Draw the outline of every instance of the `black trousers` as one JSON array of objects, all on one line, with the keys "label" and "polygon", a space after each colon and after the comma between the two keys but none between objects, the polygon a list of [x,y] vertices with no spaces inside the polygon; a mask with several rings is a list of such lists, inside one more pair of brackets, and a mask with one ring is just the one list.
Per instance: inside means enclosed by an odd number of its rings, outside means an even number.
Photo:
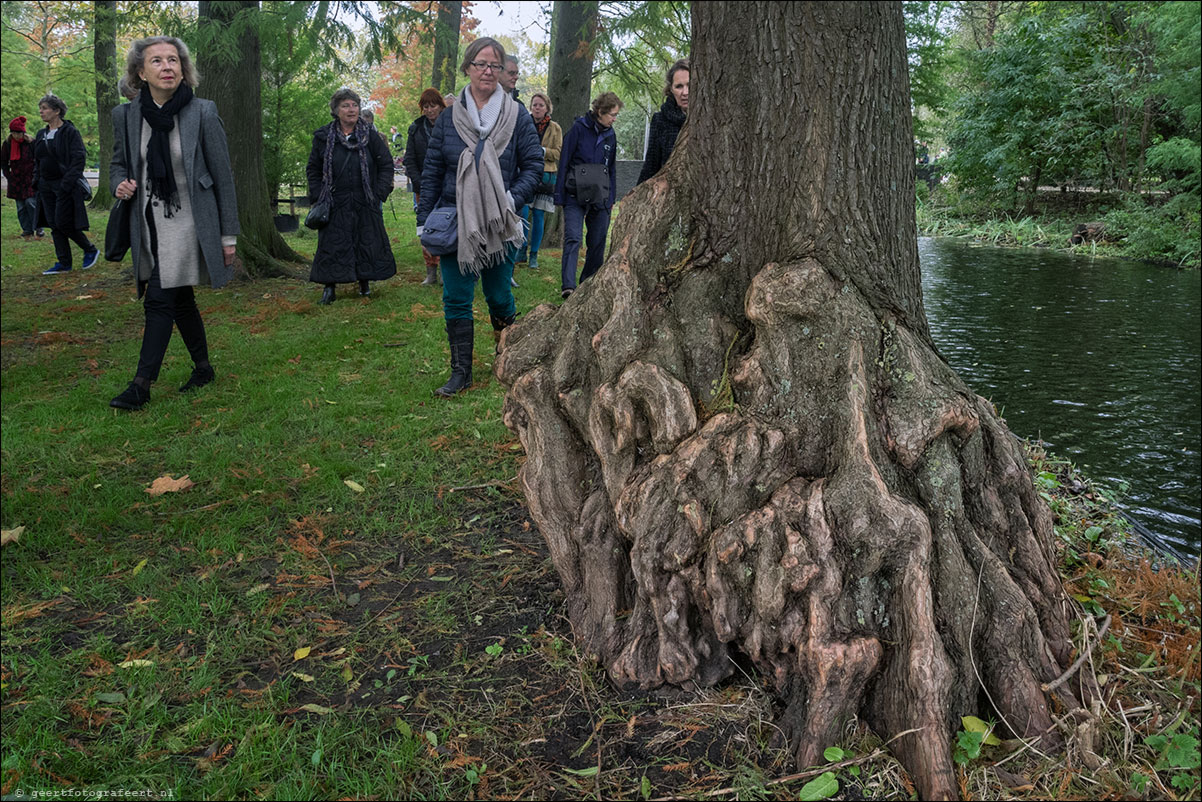
[{"label": "black trousers", "polygon": [[150,227],[152,252],[154,253],[154,266],[144,295],[145,326],[136,377],[152,382],[157,379],[174,327],[178,329],[195,365],[207,365],[209,361],[206,335],[192,286],[165,288],[161,286],[157,247],[157,233],[148,207],[147,218]]},{"label": "black trousers", "polygon": [[85,233],[79,230],[68,230],[52,227],[51,232],[57,260],[63,267],[73,267],[73,255],[70,245],[71,241],[75,243],[86,253],[90,253],[96,249]]}]

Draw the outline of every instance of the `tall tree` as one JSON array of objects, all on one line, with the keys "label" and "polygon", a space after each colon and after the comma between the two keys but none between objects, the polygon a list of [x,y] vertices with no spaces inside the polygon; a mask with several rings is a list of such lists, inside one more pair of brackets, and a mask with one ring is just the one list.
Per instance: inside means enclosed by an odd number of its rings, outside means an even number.
[{"label": "tall tree", "polygon": [[199,66],[204,77],[197,94],[214,100],[226,126],[232,165],[236,178],[237,197],[241,232],[238,242],[238,253],[248,273],[257,277],[292,274],[283,263],[303,260],[285,242],[275,228],[271,198],[276,191],[266,183],[262,149],[261,54],[255,16],[259,11],[259,0],[231,0],[224,2],[202,0],[199,4],[199,27],[206,35],[202,40],[207,44],[198,55]]},{"label": "tall tree", "polygon": [[435,26],[434,51],[432,78],[432,85],[445,94],[454,92],[456,81],[460,32],[464,4],[458,0],[443,0],[437,3],[438,8]]},{"label": "tall tree", "polygon": [[95,18],[93,31],[96,99],[99,148],[99,178],[98,189],[94,194],[91,207],[97,209],[109,209],[113,203],[113,197],[108,190],[110,157],[113,151],[112,109],[119,103],[116,50],[117,13],[115,0],[95,0],[94,7]]},{"label": "tall tree", "polygon": [[596,41],[600,16],[598,2],[587,0],[555,0],[552,13],[551,38],[551,50],[548,72],[548,91],[553,107],[552,119],[560,125],[566,134],[575,118],[586,111],[589,106]]},{"label": "tall tree", "polygon": [[505,332],[495,370],[508,389],[503,416],[527,449],[520,481],[563,583],[574,631],[616,682],[649,688],[663,684],[713,684],[732,673],[738,653],[755,663],[787,702],[782,719],[800,765],[816,765],[848,716],[860,715],[892,744],[926,800],[959,795],[949,747],[961,715],[976,714],[983,689],[1010,731],[1055,745],[1052,708],[1079,708],[1085,678],[1044,691],[1069,665],[1071,608],[1054,566],[1052,515],[1034,487],[1021,449],[989,404],[968,389],[934,350],[923,310],[914,217],[914,171],[905,39],[900,5],[870,2],[794,3],[742,1],[692,4],[693,77],[689,119],[666,168],[625,199],[608,262],[561,307],[542,306]]}]

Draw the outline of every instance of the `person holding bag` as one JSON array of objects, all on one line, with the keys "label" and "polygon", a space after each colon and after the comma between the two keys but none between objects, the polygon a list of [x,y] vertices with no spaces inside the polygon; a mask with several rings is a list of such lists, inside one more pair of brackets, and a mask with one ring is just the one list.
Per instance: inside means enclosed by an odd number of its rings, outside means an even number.
[{"label": "person holding bag", "polygon": [[422,245],[440,257],[445,322],[451,355],[451,378],[435,393],[450,398],[471,385],[474,330],[472,308],[477,280],[481,281],[496,336],[515,321],[516,308],[511,285],[515,253],[524,239],[523,225],[515,210],[529,203],[543,170],[543,152],[530,114],[499,85],[498,78],[507,58],[501,43],[484,36],[469,44],[460,70],[471,80],[456,102],[436,120],[425,158],[417,217]]},{"label": "person holding bag", "polygon": [[86,150],[81,134],[71,122],[65,119],[67,107],[60,98],[49,93],[39,101],[39,114],[47,127],[38,132],[34,142],[35,170],[33,181],[37,196],[35,228],[47,227],[51,229],[57,260],[53,266],[43,272],[44,276],[70,272],[73,268],[72,241],[83,250],[82,269],[89,269],[98,261],[99,251],[84,233],[89,227],[84,187],[88,186],[83,174],[86,161]]},{"label": "person holding bag", "polygon": [[145,323],[139,360],[132,383],[109,403],[115,408],[139,410],[150,400],[150,385],[157,380],[173,329],[177,326],[195,366],[180,392],[189,392],[215,381],[203,323],[192,288],[205,282],[218,289],[230,281],[240,231],[233,174],[224,129],[214,103],[192,95],[200,79],[186,45],[175,37],[155,36],[135,41],[129,51],[121,91],[133,100],[127,106],[114,109],[114,151],[109,174],[113,195],[130,205],[130,251],[140,299],[144,298]]},{"label": "person holding bag", "polygon": [[370,295],[370,281],[383,281],[396,274],[396,264],[383,219],[382,206],[393,190],[393,165],[386,142],[362,117],[362,102],[357,92],[345,87],[334,93],[329,105],[333,121],[314,132],[312,149],[306,168],[309,198],[315,212],[320,204],[327,204],[329,219],[319,228],[318,243],[311,270],[310,281],[325,284],[319,304],[328,305],[335,300],[335,284],[358,282],[360,296]]},{"label": "person holding bag", "polygon": [[555,204],[563,207],[564,223],[564,238],[561,272],[562,285],[561,296],[566,300],[577,288],[577,263],[584,227],[587,223],[586,262],[578,280],[582,282],[594,274],[602,264],[612,207],[616,198],[616,135],[612,127],[624,105],[614,92],[606,92],[594,99],[591,111],[577,118],[564,139],[554,194]]},{"label": "person holding bag", "polygon": [[545,214],[555,210],[553,195],[563,142],[563,134],[561,126],[551,119],[552,107],[549,97],[542,92],[531,95],[530,112],[542,145],[544,156],[544,163],[542,181],[538,187],[531,208],[532,223],[529,240],[529,269],[538,269],[538,253],[540,249],[545,229]]}]

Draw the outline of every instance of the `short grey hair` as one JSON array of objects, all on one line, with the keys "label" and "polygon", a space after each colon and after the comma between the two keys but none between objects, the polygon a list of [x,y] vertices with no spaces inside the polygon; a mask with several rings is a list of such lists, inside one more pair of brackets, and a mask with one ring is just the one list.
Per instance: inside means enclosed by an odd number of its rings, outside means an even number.
[{"label": "short grey hair", "polygon": [[51,93],[47,93],[38,103],[39,107],[44,105],[50,108],[57,110],[60,116],[64,118],[67,113],[67,107],[62,99]]},{"label": "short grey hair", "polygon": [[509,54],[504,58],[508,62],[512,62],[515,66],[520,68],[520,63],[518,59],[515,55]]},{"label": "short grey hair", "polygon": [[362,111],[362,99],[356,92],[348,87],[343,87],[335,92],[331,99],[329,104],[332,118],[338,119],[338,108],[341,103],[347,100],[354,100],[359,106]]},{"label": "short grey hair", "polygon": [[481,51],[491,46],[502,64],[508,59],[505,50],[502,44],[496,40],[490,37],[482,37],[472,41],[467,47],[463,61],[460,68],[463,75],[469,75],[468,70],[469,63],[474,62]]},{"label": "short grey hair", "polygon": [[191,57],[187,45],[177,37],[163,36],[153,36],[137,40],[132,44],[127,54],[125,75],[121,79],[119,87],[121,94],[132,99],[140,92],[144,82],[139,74],[144,67],[146,49],[154,45],[167,44],[174,46],[179,54],[182,80],[193,89],[198,88],[201,77]]}]

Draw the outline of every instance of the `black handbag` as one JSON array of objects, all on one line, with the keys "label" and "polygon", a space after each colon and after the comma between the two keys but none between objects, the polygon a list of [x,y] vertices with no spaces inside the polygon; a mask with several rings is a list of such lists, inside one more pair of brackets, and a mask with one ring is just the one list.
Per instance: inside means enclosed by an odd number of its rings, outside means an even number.
[{"label": "black handbag", "polygon": [[579,206],[604,206],[608,201],[610,192],[608,167],[603,164],[581,164],[574,165],[566,179],[566,190],[576,201]]},{"label": "black handbag", "polygon": [[304,221],[304,225],[308,228],[314,230],[319,230],[323,228],[328,224],[330,215],[331,203],[330,199],[320,199],[312,205]]},{"label": "black handbag", "polygon": [[[104,247],[104,255],[107,262],[121,262],[131,247],[131,215],[134,204],[132,199],[128,201],[118,199],[111,210],[105,232]],[[129,159],[127,135],[121,144],[125,153],[125,163],[128,169],[133,165]],[[127,128],[129,119],[128,103],[125,108]]]},{"label": "black handbag", "polygon": [[111,210],[105,232],[104,245],[104,255],[106,260],[110,262],[121,262],[131,247],[130,233],[133,202],[118,199]]}]

